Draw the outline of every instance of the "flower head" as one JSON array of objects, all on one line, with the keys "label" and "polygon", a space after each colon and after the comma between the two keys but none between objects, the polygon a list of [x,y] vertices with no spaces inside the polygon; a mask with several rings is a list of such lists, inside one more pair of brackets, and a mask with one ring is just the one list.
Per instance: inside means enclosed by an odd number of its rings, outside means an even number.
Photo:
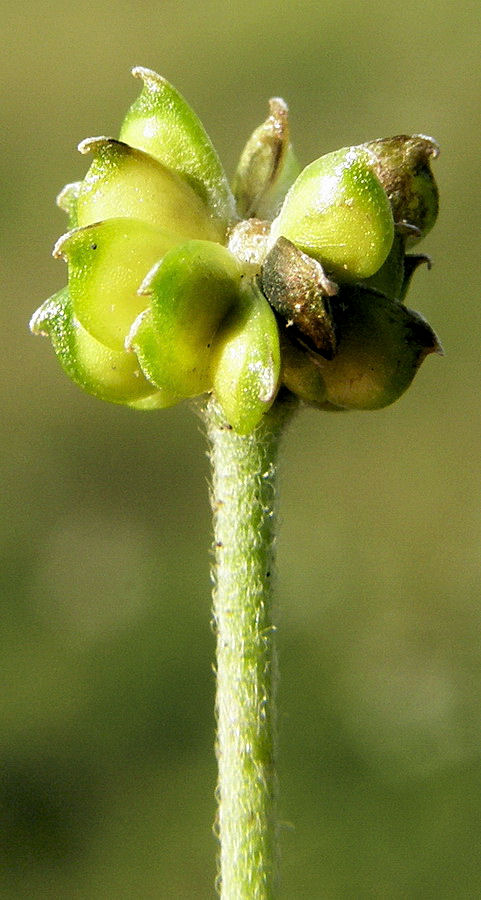
[{"label": "flower head", "polygon": [[422,136],[396,138],[341,150],[324,156],[300,172],[290,143],[287,107],[279,98],[270,101],[270,116],[252,135],[242,154],[231,190],[218,156],[197,116],[171,85],[151,70],[136,68],[133,74],[143,79],[143,89],[124,119],[119,138],[99,137],[83,141],[78,149],[93,156],[85,180],[65,186],[57,202],[68,214],[70,230],[58,240],[53,253],[68,264],[68,286],[46,301],[31,319],[32,331],[49,334],[60,361],[71,378],[96,397],[142,409],[165,407],[213,390],[229,424],[243,434],[252,430],[274,401],[281,385],[308,403],[325,408],[374,408],[392,402],[406,389],[425,354],[440,348],[435,335],[424,320],[401,303],[419,258],[405,255],[406,243],[431,228],[437,209],[437,192],[426,160],[435,144]]}]

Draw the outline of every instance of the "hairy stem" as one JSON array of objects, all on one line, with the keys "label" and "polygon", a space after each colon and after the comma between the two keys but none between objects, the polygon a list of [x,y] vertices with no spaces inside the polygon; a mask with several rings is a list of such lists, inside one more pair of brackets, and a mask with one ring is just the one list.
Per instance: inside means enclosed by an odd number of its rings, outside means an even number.
[{"label": "hairy stem", "polygon": [[276,494],[276,463],[279,440],[287,410],[278,404],[251,435],[240,436],[226,425],[214,401],[210,401],[206,413],[212,468],[212,502],[214,517],[214,615],[217,637],[217,697],[218,818],[217,823],[220,845],[220,892],[223,900],[266,900],[273,897],[276,874],[276,837],[275,706],[276,672],[275,631],[272,619],[272,589]]}]

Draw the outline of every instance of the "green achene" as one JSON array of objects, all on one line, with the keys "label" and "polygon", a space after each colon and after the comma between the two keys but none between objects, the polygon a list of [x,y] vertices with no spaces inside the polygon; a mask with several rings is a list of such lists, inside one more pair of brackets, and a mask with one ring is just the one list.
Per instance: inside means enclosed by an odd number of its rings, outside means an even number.
[{"label": "green achene", "polygon": [[273,311],[255,284],[247,282],[240,292],[239,301],[231,310],[217,338],[214,350],[212,368],[214,375],[214,391],[231,426],[242,435],[252,431],[262,416],[271,406],[278,390],[280,373],[280,356],[279,335]]},{"label": "green achene", "polygon": [[359,148],[345,148],[322,157],[305,168],[289,191],[279,214],[272,227],[273,239],[283,235],[306,253],[319,260],[326,270],[341,281],[367,277],[375,273],[383,264],[391,248],[394,235],[393,217],[388,198],[371,166],[367,152]]},{"label": "green achene", "polygon": [[74,230],[60,239],[56,246],[55,255],[66,258],[69,268],[69,288],[74,311],[81,324],[97,339],[113,349],[121,350],[124,346],[125,337],[135,318],[146,305],[137,292],[144,275],[169,248],[169,242],[163,232],[145,222],[127,218],[115,218]]},{"label": "green achene", "polygon": [[228,250],[220,245],[205,241],[191,241],[170,251],[148,275],[141,286],[139,296],[142,302],[149,301],[149,310],[137,319],[129,333],[128,344],[136,353],[151,381],[158,386],[166,386],[184,398],[196,396],[212,388],[211,363],[213,342],[220,325],[230,309],[238,303],[242,272],[240,265]]},{"label": "green achene", "polygon": [[201,197],[211,208],[215,216],[227,223],[236,218],[234,199],[221,162],[201,122],[186,101],[166,79],[149,69],[142,67],[134,67],[133,75],[142,79],[144,83],[142,92],[126,114],[120,133],[120,139],[131,146],[144,151],[175,172],[188,180]]},{"label": "green achene", "polygon": [[63,368],[73,381],[93,395],[105,401],[136,406],[140,403],[144,409],[170,406],[178,402],[178,398],[164,390],[153,389],[152,383],[145,378],[134,355],[123,350],[112,350],[92,337],[75,317],[68,288],[63,288],[39,308],[31,323],[32,331],[37,334],[46,334],[51,338],[54,349]]}]

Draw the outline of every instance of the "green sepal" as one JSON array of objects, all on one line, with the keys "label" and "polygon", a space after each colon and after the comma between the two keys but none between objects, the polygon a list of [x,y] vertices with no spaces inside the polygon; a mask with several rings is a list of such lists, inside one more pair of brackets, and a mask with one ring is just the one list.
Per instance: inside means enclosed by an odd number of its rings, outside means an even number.
[{"label": "green sepal", "polygon": [[402,299],[405,263],[405,235],[395,232],[393,243],[390,251],[385,261],[378,271],[362,282],[367,287],[384,294],[389,298],[398,300]]},{"label": "green sepal", "polygon": [[313,356],[302,347],[291,341],[286,326],[280,327],[281,354],[281,380],[283,385],[307,404],[322,409],[327,399],[327,389],[322,373]]},{"label": "green sepal", "polygon": [[350,409],[375,409],[385,407],[399,398],[409,386],[419,366],[429,353],[443,353],[440,344],[434,332],[427,322],[417,313],[381,294],[357,285],[353,287],[345,287],[332,302],[333,315],[338,344],[336,354],[331,361],[318,356],[316,361],[325,382],[328,401],[335,406]]},{"label": "green sepal", "polygon": [[236,217],[234,199],[220,160],[201,122],[186,101],[167,80],[151,70],[136,66],[132,71],[134,76],[142,78],[144,82],[142,91],[127,113],[120,132],[120,139],[131,145],[152,155],[160,162],[188,180],[193,188],[219,219],[226,223],[233,221]]},{"label": "green sepal", "polygon": [[255,130],[247,142],[241,155],[233,182],[233,190],[239,213],[243,219],[254,217],[271,221],[278,212],[283,199],[300,172],[300,168],[293,151],[289,137],[288,106],[281,98],[272,98],[269,102],[270,113],[266,121]]},{"label": "green sepal", "polygon": [[225,231],[187,181],[147,153],[111,138],[97,137],[84,140],[78,146],[82,153],[93,152],[94,160],[81,186],[77,199],[77,218],[79,227],[112,218],[127,217],[135,218],[164,229],[170,233],[177,243],[193,238],[221,241]]},{"label": "green sepal", "polygon": [[222,408],[228,423],[240,434],[249,434],[274,402],[280,379],[280,349],[278,328],[273,311],[254,281],[249,280],[242,287],[238,303],[230,311],[216,337],[212,365],[214,392]]},{"label": "green sepal", "polygon": [[147,273],[172,245],[171,236],[148,224],[134,219],[120,218],[109,220],[74,230],[61,237],[54,248],[54,256],[61,256],[67,260],[69,269],[69,288],[75,315],[87,331],[100,342],[115,350],[123,350],[125,338],[134,320],[147,305],[145,299],[140,297],[137,291]]},{"label": "green sepal", "polygon": [[68,288],[65,287],[42,305],[33,316],[30,325],[32,332],[49,336],[58,359],[68,376],[90,394],[106,401],[146,408],[156,408],[170,406],[177,402],[177,398],[165,391],[160,391],[145,378],[134,355],[123,351],[112,350],[95,340],[83,327],[74,315]]},{"label": "green sepal", "polygon": [[425,264],[429,270],[433,264],[429,256],[422,254],[406,254],[404,258],[403,275],[403,281],[400,293],[400,299],[403,300],[406,295],[411,282],[411,280],[415,272],[421,265]]},{"label": "green sepal", "polygon": [[392,248],[385,262],[378,272],[362,282],[364,286],[384,294],[391,299],[403,302],[406,295],[414,273],[420,265],[425,264],[431,269],[431,258],[423,254],[405,254],[406,235],[396,233]]},{"label": "green sepal", "polygon": [[237,303],[242,274],[239,264],[229,251],[220,245],[204,241],[191,241],[170,251],[146,277],[140,289],[145,305],[149,304],[149,310],[138,318],[132,327],[127,344],[133,348],[147,377],[160,387],[166,387],[184,398],[196,396],[212,388],[211,361],[213,341],[218,328],[231,306]]},{"label": "green sepal", "polygon": [[78,198],[82,187],[82,181],[67,183],[58,195],[56,199],[57,206],[67,213],[68,217],[68,223],[70,230],[78,226],[77,205]]},{"label": "green sepal", "polygon": [[279,215],[272,225],[272,243],[281,235],[290,240],[306,253],[319,260],[328,273],[339,281],[350,281],[371,276],[381,267],[391,248],[394,235],[394,226],[390,203],[380,182],[372,169],[368,152],[361,147],[349,147],[327,154],[306,167],[289,190]]}]

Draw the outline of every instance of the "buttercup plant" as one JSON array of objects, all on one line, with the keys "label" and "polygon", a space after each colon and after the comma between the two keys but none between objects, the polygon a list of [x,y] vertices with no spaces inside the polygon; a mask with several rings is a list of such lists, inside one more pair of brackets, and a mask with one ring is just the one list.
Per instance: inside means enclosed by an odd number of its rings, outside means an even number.
[{"label": "buttercup plant", "polygon": [[303,403],[323,410],[376,409],[394,402],[407,389],[425,356],[442,350],[433,330],[421,316],[403,304],[414,269],[429,258],[406,252],[433,226],[438,210],[437,189],[428,164],[438,151],[435,141],[422,135],[392,137],[330,152],[301,170],[291,147],[287,105],[279,98],[271,99],[268,118],[252,135],[242,153],[231,188],[215,150],[198,118],[178,92],[157,73],[138,67],[132,73],[143,80],[142,91],[127,113],[118,138],[96,137],[81,142],[79,151],[92,154],[92,163],[83,181],[65,186],[57,202],[68,213],[70,230],[59,239],[53,252],[68,264],[68,285],[42,305],[30,321],[33,333],[49,335],[61,364],[72,379],[95,397],[149,411],[198,397],[210,443],[214,524],[214,617],[217,634],[217,754],[219,767],[217,828],[220,844],[219,889],[224,900],[255,900],[274,896],[276,883],[275,654],[271,591],[275,522],[276,466],[279,438],[287,418]]}]

